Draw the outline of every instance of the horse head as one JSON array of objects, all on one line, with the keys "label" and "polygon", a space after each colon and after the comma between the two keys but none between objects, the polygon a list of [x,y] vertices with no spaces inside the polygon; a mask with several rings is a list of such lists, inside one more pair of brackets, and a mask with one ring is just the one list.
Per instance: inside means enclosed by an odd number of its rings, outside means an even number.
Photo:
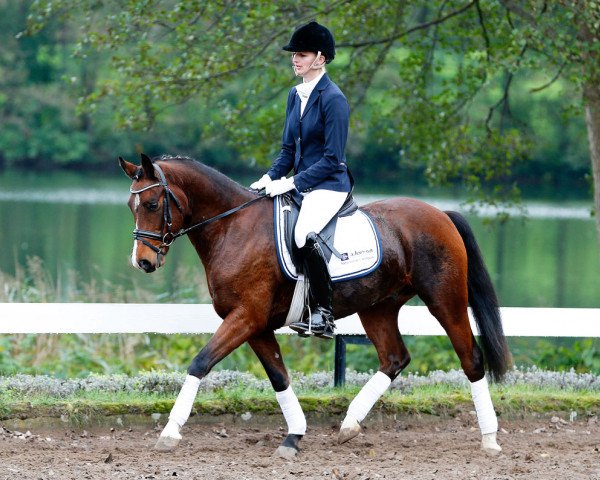
[{"label": "horse head", "polygon": [[[141,165],[136,165],[119,157],[119,162],[124,172],[133,182],[130,188],[131,193],[128,205],[133,214],[135,223],[134,242],[131,258],[132,265],[148,273],[152,272],[163,265],[170,245],[176,237],[176,233],[183,228],[186,204],[186,197],[169,176],[168,165],[164,171],[158,163],[154,163],[147,155],[141,153]],[[171,184],[167,183],[167,178],[171,179]]]}]

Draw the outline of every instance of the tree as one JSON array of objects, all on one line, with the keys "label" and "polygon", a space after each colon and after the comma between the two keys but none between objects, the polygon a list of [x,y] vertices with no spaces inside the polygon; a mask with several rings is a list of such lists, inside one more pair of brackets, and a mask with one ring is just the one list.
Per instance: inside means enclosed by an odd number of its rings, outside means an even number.
[{"label": "tree", "polygon": [[568,75],[570,80],[581,92],[585,114],[592,168],[595,210],[598,242],[600,246],[600,0],[562,0],[549,9],[548,2],[537,3],[538,10],[528,10],[529,2],[521,2],[510,0],[501,1],[509,14],[513,14],[523,22],[523,37],[528,45],[551,59],[554,64],[560,66],[550,83],[562,75]]},{"label": "tree", "polygon": [[75,99],[69,96],[58,80],[56,65],[69,55],[60,44],[50,45],[47,39],[55,34],[50,27],[41,34],[18,41],[9,33],[17,21],[23,24],[28,13],[27,6],[15,1],[6,4],[0,3],[0,119],[2,126],[0,130],[0,166],[11,165],[16,159],[29,158],[33,162],[43,165],[47,164],[49,159],[63,162],[80,157],[85,149],[86,138],[78,132],[78,117],[68,115],[75,107]]},{"label": "tree", "polygon": [[[296,26],[315,19],[331,28],[336,37],[338,54],[329,69],[346,94],[354,111],[373,112],[372,116],[353,115],[353,132],[369,131],[373,142],[395,141],[397,162],[425,165],[428,179],[437,184],[461,180],[473,200],[510,201],[519,192],[510,175],[515,162],[525,161],[536,140],[535,128],[515,115],[511,95],[516,84],[538,82],[532,93],[559,88],[576,97],[571,113],[585,115],[591,156],[596,212],[600,211],[600,86],[598,69],[600,2],[592,0],[563,0],[557,3],[538,0],[454,0],[410,1],[359,0],[315,1],[308,4],[288,1],[274,2],[254,0],[211,2],[196,0],[142,0],[123,2],[112,0],[37,0],[32,5],[28,33],[39,31],[48,20],[59,17],[82,25],[75,55],[83,59],[93,51],[110,51],[112,68],[101,75],[97,88],[80,101],[90,112],[102,101],[111,101],[122,126],[148,128],[167,107],[197,98],[206,109],[218,112],[204,128],[217,134],[225,132],[244,156],[267,165],[276,148],[272,132],[280,132],[286,92],[293,82],[288,58],[280,49]],[[598,238],[600,242],[600,219],[597,215]]]}]

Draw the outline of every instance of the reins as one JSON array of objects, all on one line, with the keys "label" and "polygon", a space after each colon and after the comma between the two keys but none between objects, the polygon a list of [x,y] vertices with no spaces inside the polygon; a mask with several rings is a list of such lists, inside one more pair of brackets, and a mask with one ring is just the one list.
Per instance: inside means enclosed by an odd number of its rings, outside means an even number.
[{"label": "reins", "polygon": [[187,234],[191,231],[199,228],[237,212],[268,196],[263,194],[259,196],[227,211],[222,213],[203,221],[181,230],[174,235],[174,239]]},{"label": "reins", "polygon": [[[202,227],[233,214],[241,210],[266,197],[268,195],[262,194],[255,198],[224,212],[186,228],[182,228],[177,232],[172,232],[172,215],[170,199],[174,201],[178,209],[182,211],[181,205],[179,201],[168,185],[164,173],[158,164],[153,165],[159,177],[159,182],[142,188],[138,190],[134,190],[130,187],[130,193],[137,194],[155,187],[163,187],[164,191],[163,208],[163,222],[160,233],[137,229],[133,229],[133,236],[135,240],[140,241],[154,251],[157,255],[164,255],[163,248],[171,245],[176,239]],[[162,244],[157,247],[146,241],[146,238],[154,240],[160,240]],[[167,232],[163,233],[166,224]]]}]

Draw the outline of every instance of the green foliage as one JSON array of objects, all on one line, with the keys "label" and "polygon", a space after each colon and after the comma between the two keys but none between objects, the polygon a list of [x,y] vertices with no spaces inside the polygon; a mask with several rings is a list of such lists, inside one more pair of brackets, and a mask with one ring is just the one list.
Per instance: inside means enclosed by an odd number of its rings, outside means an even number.
[{"label": "green foliage", "polygon": [[600,372],[600,339],[595,338],[575,339],[557,339],[537,338],[525,339],[511,339],[509,343],[514,362],[519,365],[543,365],[547,368],[562,371],[573,369],[578,372]]},{"label": "green foliage", "polygon": [[[36,374],[46,374],[62,378],[87,377],[90,373],[109,374],[121,373],[132,374],[151,369],[164,369],[178,371],[185,371],[196,354],[211,339],[209,335],[120,334],[74,334],[52,335],[0,335],[0,375],[11,375],[19,373]],[[577,339],[509,338],[509,344],[515,366],[535,366],[550,370],[600,373],[600,339]],[[279,336],[278,340],[287,366],[291,370],[308,374],[320,371],[334,371],[334,342],[310,341],[293,336]],[[412,359],[405,372],[425,374],[438,370],[460,369],[458,358],[446,337],[404,337]],[[237,370],[250,373],[260,378],[266,378],[263,368],[251,349],[244,344],[216,366],[214,371]],[[376,371],[379,365],[373,346],[347,345],[347,368],[361,372]]]},{"label": "green foliage", "polygon": [[[329,72],[349,98],[353,112],[348,157],[359,177],[400,181],[408,176],[425,177],[433,184],[459,183],[467,188],[472,199],[514,200],[519,194],[515,178],[560,182],[566,171],[579,178],[589,170],[580,103],[581,85],[594,74],[594,42],[578,34],[584,27],[593,32],[598,13],[594,3],[564,2],[558,5],[532,0],[521,7],[512,2],[440,0],[430,2],[375,0],[300,3],[251,0],[236,3],[181,0],[175,2],[95,0],[38,0],[31,2],[26,32],[5,51],[22,55],[26,60],[15,74],[39,82],[62,77],[69,79],[52,98],[61,98],[59,111],[50,109],[54,122],[28,147],[33,158],[70,163],[85,156],[88,163],[137,149],[149,152],[188,153],[219,165],[248,166],[269,164],[277,149],[287,89],[293,84],[288,57],[280,49],[296,26],[315,18],[329,26],[337,36],[338,52]],[[27,153],[20,141],[24,127],[17,122],[0,134],[0,152],[12,163]],[[5,5],[7,15],[15,25],[23,25],[26,9]],[[77,127],[64,114],[72,111],[76,97],[80,107]],[[62,140],[68,130],[78,131],[71,144]],[[535,175],[531,176],[523,160],[533,160]],[[16,103],[17,119],[26,118],[26,112]],[[114,122],[127,130],[127,134],[114,132]],[[42,147],[54,144],[59,148],[51,153]],[[152,130],[132,133],[130,129]]]},{"label": "green foliage", "polygon": [[[600,372],[600,339],[594,338],[517,338],[509,337],[508,341],[514,364],[520,367],[530,367],[535,366],[553,371]],[[424,374],[436,370],[460,369],[460,362],[447,337],[431,337],[405,336],[404,341],[411,355],[411,362],[405,371]],[[360,371],[377,370],[378,364],[376,352],[372,346],[347,345],[347,362],[348,368]]]}]

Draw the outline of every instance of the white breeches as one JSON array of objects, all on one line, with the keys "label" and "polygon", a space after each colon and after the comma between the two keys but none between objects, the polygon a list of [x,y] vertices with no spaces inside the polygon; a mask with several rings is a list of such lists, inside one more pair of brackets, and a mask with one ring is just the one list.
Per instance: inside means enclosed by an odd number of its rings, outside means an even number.
[{"label": "white breeches", "polygon": [[295,229],[295,241],[298,248],[302,248],[305,245],[307,236],[310,232],[318,233],[324,228],[340,209],[346,200],[348,193],[329,190],[320,189],[314,190],[304,195],[297,223]]}]

